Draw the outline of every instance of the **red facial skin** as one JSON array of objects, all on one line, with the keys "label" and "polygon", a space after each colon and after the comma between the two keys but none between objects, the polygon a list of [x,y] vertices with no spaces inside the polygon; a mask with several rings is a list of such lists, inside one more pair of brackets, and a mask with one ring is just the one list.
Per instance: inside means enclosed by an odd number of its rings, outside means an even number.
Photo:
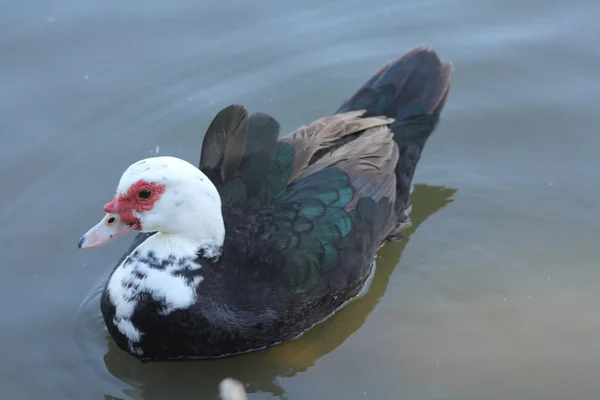
[{"label": "red facial skin", "polygon": [[[135,217],[132,211],[141,212],[151,210],[156,202],[158,201],[165,190],[165,186],[152,182],[148,182],[143,180],[139,180],[130,186],[129,190],[124,194],[120,195],[104,206],[104,211],[108,213],[118,213],[122,222],[128,224],[135,224],[135,230],[141,230],[142,228],[139,219]],[[146,199],[140,197],[140,192],[146,190],[151,191],[150,197]]]}]

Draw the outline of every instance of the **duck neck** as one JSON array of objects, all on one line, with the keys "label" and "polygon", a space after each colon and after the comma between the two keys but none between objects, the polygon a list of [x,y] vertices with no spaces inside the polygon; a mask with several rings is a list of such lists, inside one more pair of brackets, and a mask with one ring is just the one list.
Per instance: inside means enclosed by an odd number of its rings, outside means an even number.
[{"label": "duck neck", "polygon": [[154,252],[157,257],[164,258],[174,255],[178,257],[189,257],[194,258],[199,255],[208,258],[213,258],[220,255],[224,239],[224,228],[220,231],[215,230],[212,235],[206,235],[206,229],[201,232],[177,233],[172,233],[158,232],[146,240],[141,246],[145,250]]},{"label": "duck neck", "polygon": [[225,239],[225,229],[222,215],[219,209],[214,209],[210,207],[202,207],[201,202],[189,207],[182,207],[184,212],[174,213],[170,218],[170,226],[166,229],[158,229],[156,234],[146,240],[146,249],[155,253],[158,257],[166,258],[172,255],[179,257],[188,257],[201,255],[207,258],[212,258],[219,255]]},{"label": "duck neck", "polygon": [[212,258],[219,255],[225,239],[225,231],[224,222],[220,211],[212,214],[208,213],[203,216],[202,225],[196,229],[190,228],[184,235],[183,233],[163,234],[165,236],[171,236],[171,240],[178,241],[182,243],[188,243],[195,246],[197,252],[200,251],[206,258]]}]

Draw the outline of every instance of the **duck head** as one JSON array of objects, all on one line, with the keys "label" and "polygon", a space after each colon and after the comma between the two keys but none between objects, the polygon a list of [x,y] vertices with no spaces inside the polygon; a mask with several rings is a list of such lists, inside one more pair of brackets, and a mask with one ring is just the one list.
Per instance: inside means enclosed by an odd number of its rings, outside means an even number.
[{"label": "duck head", "polygon": [[195,166],[183,160],[173,157],[154,157],[141,160],[128,167],[121,177],[113,200],[104,206],[105,216],[80,239],[79,248],[91,248],[103,245],[131,230],[146,232],[158,232],[175,237],[179,236],[195,242],[199,246],[222,246],[225,232],[221,210],[221,201],[218,191],[209,179]]}]

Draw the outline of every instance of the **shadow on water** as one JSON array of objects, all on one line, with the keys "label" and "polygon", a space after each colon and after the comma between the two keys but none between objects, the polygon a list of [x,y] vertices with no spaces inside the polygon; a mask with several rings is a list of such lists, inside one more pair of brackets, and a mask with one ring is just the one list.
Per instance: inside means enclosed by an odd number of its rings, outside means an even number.
[{"label": "shadow on water", "polygon": [[[410,201],[414,204],[411,216],[413,225],[404,232],[405,240],[388,243],[380,249],[377,261],[377,269],[369,290],[364,296],[352,302],[333,318],[307,332],[300,338],[266,350],[235,357],[218,360],[157,363],[142,363],[117,348],[104,330],[104,335],[108,348],[104,357],[106,368],[114,377],[130,385],[130,389],[123,389],[124,395],[136,399],[146,399],[150,400],[169,399],[177,392],[177,399],[217,398],[218,382],[229,375],[245,383],[248,393],[266,392],[283,399],[288,399],[285,391],[277,382],[278,377],[289,377],[308,370],[320,358],[333,351],[361,327],[385,293],[390,278],[412,233],[429,217],[453,201],[452,197],[458,190],[438,186],[416,185]],[[96,306],[99,294],[98,289],[94,295]],[[105,399],[119,399],[106,394]],[[93,324],[98,328],[100,318]]]}]

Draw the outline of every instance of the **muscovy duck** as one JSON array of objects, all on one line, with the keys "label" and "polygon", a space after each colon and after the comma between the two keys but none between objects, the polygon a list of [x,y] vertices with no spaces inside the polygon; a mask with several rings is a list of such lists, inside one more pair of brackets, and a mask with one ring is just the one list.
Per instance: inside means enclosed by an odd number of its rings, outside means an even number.
[{"label": "muscovy duck", "polygon": [[410,223],[408,202],[413,175],[425,143],[437,125],[450,89],[451,64],[442,61],[432,49],[417,47],[381,68],[331,116],[326,116],[279,138],[280,124],[270,116],[262,113],[249,114],[243,106],[233,105],[221,110],[210,124],[204,137],[198,166],[174,157],[153,157],[134,162],[122,175],[113,200],[104,206],[106,216],[79,240],[80,249],[100,246],[131,230],[139,232],[129,249],[118,261],[107,281],[101,299],[101,309],[109,334],[121,349],[144,361],[224,357],[259,350],[295,338],[329,317],[359,294],[369,277],[378,248]]}]

